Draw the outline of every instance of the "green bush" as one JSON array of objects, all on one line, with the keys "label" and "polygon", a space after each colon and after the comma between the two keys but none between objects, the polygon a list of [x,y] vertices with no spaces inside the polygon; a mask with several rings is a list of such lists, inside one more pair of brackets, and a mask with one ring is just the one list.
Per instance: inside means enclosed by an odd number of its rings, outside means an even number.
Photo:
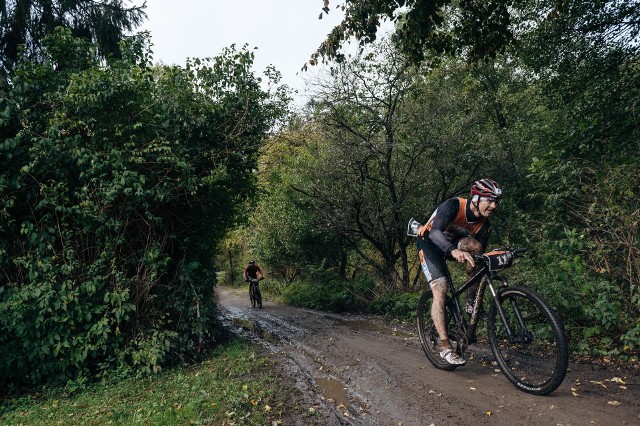
[{"label": "green bush", "polygon": [[215,278],[211,252],[230,226],[241,203],[254,189],[257,151],[271,125],[281,111],[280,104],[263,91],[251,71],[252,55],[247,49],[237,52],[232,48],[209,62],[194,60],[185,67],[151,67],[145,39],[135,38],[122,46],[123,58],[104,64],[95,56],[95,47],[72,37],[69,30],[59,29],[46,42],[47,50],[41,58],[23,58],[16,66],[8,96],[0,99],[0,204],[0,384],[21,386],[68,382],[77,385],[115,369],[152,372],[169,363],[197,356],[201,338],[210,343],[216,339],[216,315],[213,294]]},{"label": "green bush", "polygon": [[404,319],[416,319],[416,310],[421,293],[417,292],[418,293],[389,293],[375,299],[368,307],[369,312],[376,314],[388,315],[395,318]]},{"label": "green bush", "polygon": [[518,266],[510,271],[511,284],[529,286],[538,291],[563,319],[567,332],[571,338],[573,349],[584,354],[597,355],[629,353],[640,346],[640,342],[633,332],[636,313],[625,308],[628,302],[623,299],[618,286],[604,276],[591,273],[582,256],[577,253],[586,248],[584,240],[574,230],[564,229],[565,238],[553,242],[545,241],[533,245],[526,259],[518,260]]},{"label": "green bush", "polygon": [[310,278],[305,281],[298,280],[291,283],[270,284],[266,289],[279,295],[279,299],[288,304],[301,307],[334,312],[365,312],[371,296],[371,291],[373,287],[373,281],[368,278],[361,278],[351,281],[345,281],[328,273],[323,278]]}]

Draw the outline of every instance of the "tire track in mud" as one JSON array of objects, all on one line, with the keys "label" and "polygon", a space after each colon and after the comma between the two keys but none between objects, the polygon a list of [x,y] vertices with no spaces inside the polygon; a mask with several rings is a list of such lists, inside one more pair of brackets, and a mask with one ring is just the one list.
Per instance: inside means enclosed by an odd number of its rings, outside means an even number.
[{"label": "tire track in mud", "polygon": [[251,308],[247,295],[242,291],[221,287],[216,290],[223,323],[242,335],[260,342],[271,351],[278,364],[295,382],[309,406],[317,410],[316,416],[299,420],[298,424],[339,425],[423,425],[498,424],[571,425],[594,424],[640,424],[640,369],[621,370],[571,363],[566,379],[557,391],[546,397],[533,396],[519,391],[496,369],[487,345],[480,344],[471,347],[478,354],[467,365],[452,372],[437,370],[429,364],[421,349],[414,326],[390,326],[363,317],[332,314],[263,301],[263,309]]}]

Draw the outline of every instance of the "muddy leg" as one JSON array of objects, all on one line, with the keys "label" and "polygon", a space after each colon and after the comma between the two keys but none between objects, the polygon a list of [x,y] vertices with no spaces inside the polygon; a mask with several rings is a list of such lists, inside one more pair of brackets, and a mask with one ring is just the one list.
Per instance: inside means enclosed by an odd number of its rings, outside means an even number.
[{"label": "muddy leg", "polygon": [[446,323],[445,305],[447,290],[447,282],[445,277],[434,280],[430,283],[433,294],[433,301],[431,309],[431,316],[441,341],[441,348],[443,349],[452,348],[448,338]]}]

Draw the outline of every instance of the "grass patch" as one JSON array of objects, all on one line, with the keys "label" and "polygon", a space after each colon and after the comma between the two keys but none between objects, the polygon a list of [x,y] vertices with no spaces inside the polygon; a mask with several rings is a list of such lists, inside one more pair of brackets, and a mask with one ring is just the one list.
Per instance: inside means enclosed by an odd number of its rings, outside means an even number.
[{"label": "grass patch", "polygon": [[106,384],[97,384],[74,396],[44,394],[32,395],[2,402],[0,409],[0,425],[89,425],[130,424],[159,425],[170,424],[265,425],[288,423],[282,420],[295,414],[295,399],[274,370],[269,359],[260,347],[235,337],[228,343],[217,348],[209,359],[198,365],[168,370],[153,376],[139,379],[132,378]]}]

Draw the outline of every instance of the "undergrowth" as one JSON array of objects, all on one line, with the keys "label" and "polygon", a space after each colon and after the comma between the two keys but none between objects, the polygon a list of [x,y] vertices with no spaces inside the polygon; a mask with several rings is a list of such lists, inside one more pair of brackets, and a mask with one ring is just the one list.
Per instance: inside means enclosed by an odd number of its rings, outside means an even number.
[{"label": "undergrowth", "polygon": [[133,378],[94,385],[74,395],[69,395],[59,391],[25,396],[9,400],[3,400],[0,406],[0,425],[52,425],[157,424],[184,424],[249,425],[284,424],[287,417],[296,414],[295,398],[289,386],[283,386],[282,378],[275,374],[270,359],[258,347],[243,340],[236,338],[226,344],[219,346],[207,360],[197,365],[168,370],[140,379]]}]

